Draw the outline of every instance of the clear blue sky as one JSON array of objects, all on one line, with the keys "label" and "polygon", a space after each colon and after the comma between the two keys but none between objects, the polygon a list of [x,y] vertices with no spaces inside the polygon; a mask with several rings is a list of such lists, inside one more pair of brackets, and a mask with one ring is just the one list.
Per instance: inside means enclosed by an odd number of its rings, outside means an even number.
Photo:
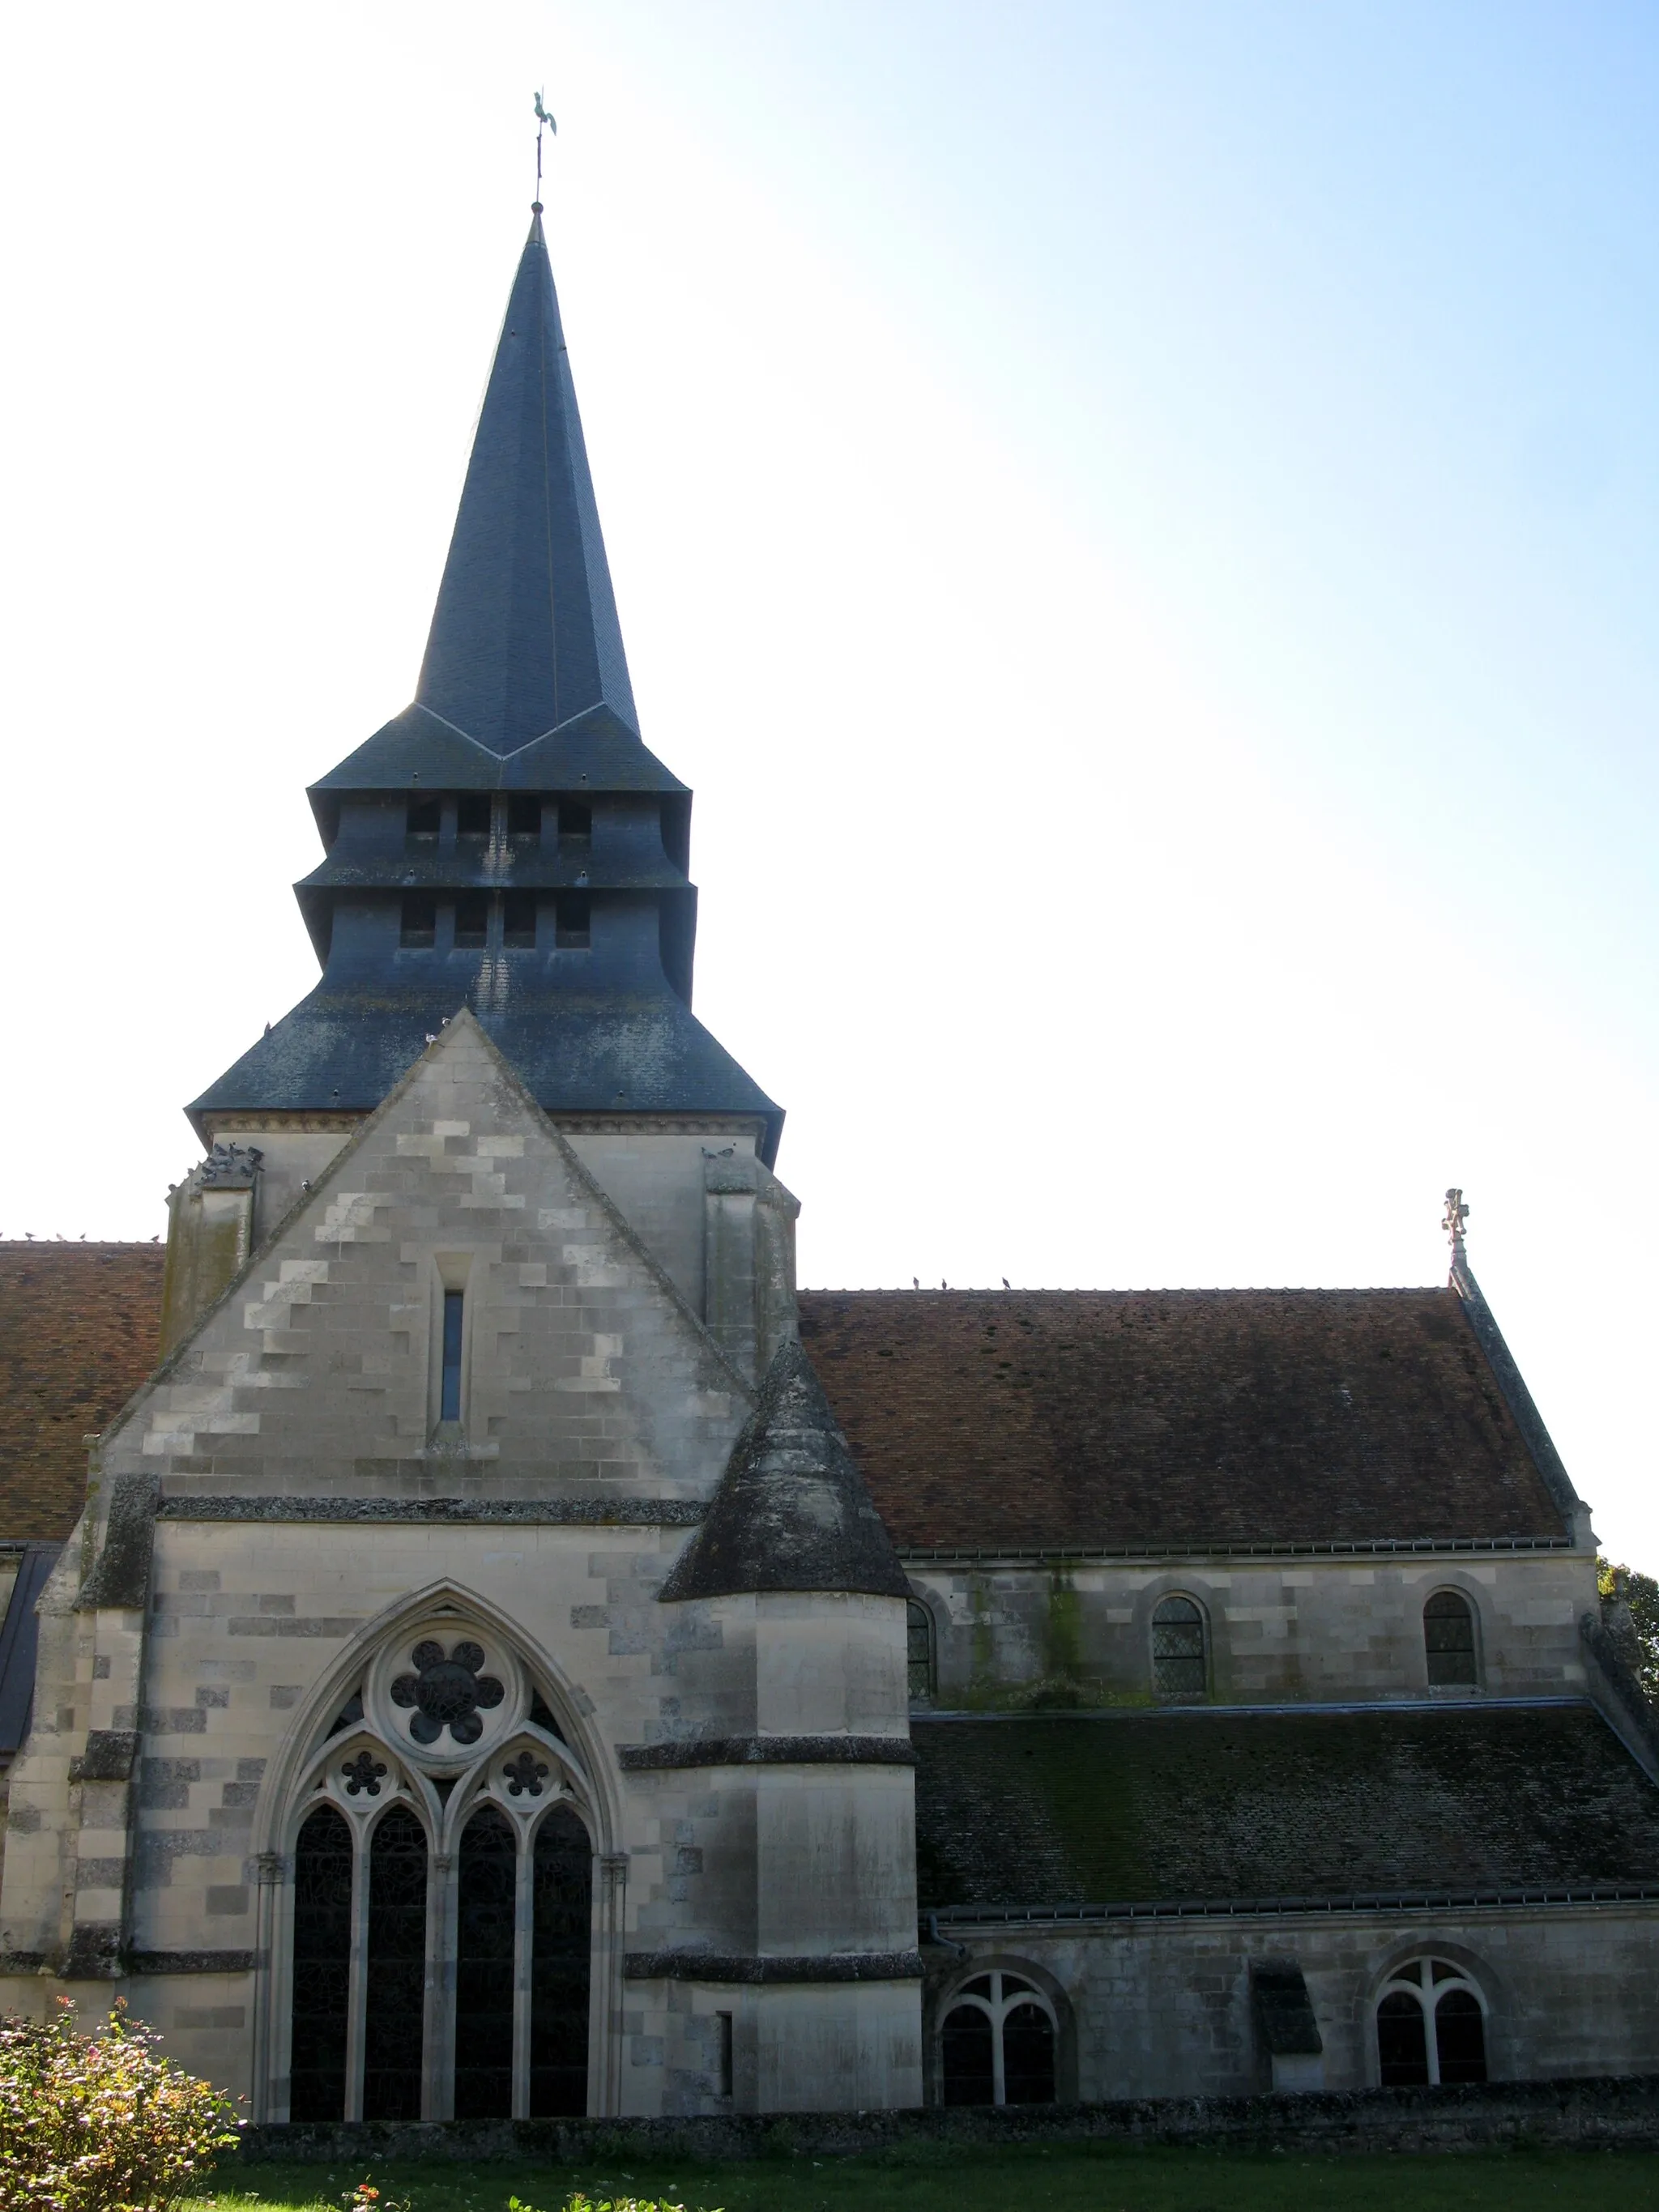
[{"label": "clear blue sky", "polygon": [[0,159],[12,341],[1,366],[13,922],[3,952],[20,1081],[0,1101],[0,1231],[149,1236],[193,1146],[178,1109],[309,984],[310,955],[287,888],[316,854],[301,789],[408,697],[530,187],[529,92],[544,83],[562,127],[547,192],[556,263],[647,742],[697,789],[698,1011],[790,1111],[781,1168],[801,1197],[807,1281],[1083,1284],[1429,1281],[1441,1271],[1440,1190],[1468,1188],[1473,1257],[1608,1543],[1659,1565],[1646,1384],[1656,1322],[1656,787],[1659,10],[1614,4],[921,4],[921,0],[506,0],[487,9],[351,1],[255,15],[215,7],[13,11],[0,31],[13,104]]}]

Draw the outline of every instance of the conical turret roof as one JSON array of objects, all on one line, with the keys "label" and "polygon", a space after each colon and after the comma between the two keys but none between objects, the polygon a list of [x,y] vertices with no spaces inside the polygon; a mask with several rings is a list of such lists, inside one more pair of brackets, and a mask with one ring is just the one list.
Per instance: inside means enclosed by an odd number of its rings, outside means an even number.
[{"label": "conical turret roof", "polygon": [[781,1342],[765,1376],[756,1407],[737,1443],[705,1520],[674,1566],[660,1594],[665,1602],[740,1593],[827,1591],[905,1597],[908,1583],[812,1366],[797,1338]]}]

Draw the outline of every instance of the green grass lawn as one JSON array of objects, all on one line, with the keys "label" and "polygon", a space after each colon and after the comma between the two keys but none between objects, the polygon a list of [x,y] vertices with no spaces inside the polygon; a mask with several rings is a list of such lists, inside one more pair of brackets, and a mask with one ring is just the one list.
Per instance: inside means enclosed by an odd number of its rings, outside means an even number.
[{"label": "green grass lawn", "polygon": [[[1625,2212],[1659,2212],[1659,2154],[1565,2151],[1304,2157],[1293,2152],[1249,2154],[1086,2145],[972,2149],[921,2143],[876,2155],[839,2158],[779,2157],[715,2166],[686,2160],[612,2161],[569,2167],[496,2163],[390,2162],[370,2172],[383,2199],[410,2200],[413,2212],[505,2212],[510,2195],[544,2212],[558,2212],[574,2190],[594,2197],[663,2197],[700,2212],[1000,2212],[1024,2201],[1054,2212],[1247,2212],[1294,2206],[1297,2212],[1462,2212],[1462,2207],[1526,2212],[1601,2199]],[[341,2201],[364,2173],[348,2166],[269,2165],[228,2170],[190,2209],[193,2212],[341,2212]]]}]

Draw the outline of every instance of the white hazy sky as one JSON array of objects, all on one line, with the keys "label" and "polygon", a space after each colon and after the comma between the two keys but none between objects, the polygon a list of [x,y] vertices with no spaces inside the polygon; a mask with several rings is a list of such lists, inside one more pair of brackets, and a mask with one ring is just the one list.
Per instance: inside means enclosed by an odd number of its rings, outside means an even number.
[{"label": "white hazy sky", "polygon": [[270,9],[84,4],[0,15],[5,345],[0,351],[10,1076],[0,1091],[0,1234],[149,1237],[196,1146],[179,1109],[311,984],[315,969],[289,886],[318,856],[303,790],[410,695],[477,403],[532,195],[534,87],[559,116],[548,224],[647,741],[696,790],[700,1015],[790,1113],[781,1168],[803,1200],[802,1278],[813,1285],[1421,1284],[1442,1276],[1441,1191],[1466,1186],[1473,1261],[1609,1547],[1659,1566],[1649,1399],[1656,1316],[1656,771],[1659,13],[1618,0],[327,0]]}]

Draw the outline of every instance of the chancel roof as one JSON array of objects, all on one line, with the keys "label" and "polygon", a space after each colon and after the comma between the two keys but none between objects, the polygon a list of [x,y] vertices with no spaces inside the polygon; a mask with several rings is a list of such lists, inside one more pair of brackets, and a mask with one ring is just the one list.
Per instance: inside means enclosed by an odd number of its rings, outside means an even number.
[{"label": "chancel roof", "polygon": [[158,1243],[0,1243],[0,1539],[60,1541],[72,1528],[87,1499],[88,1437],[100,1431],[153,1369],[158,1358],[164,1249]]},{"label": "chancel roof", "polygon": [[1300,1713],[1189,1713],[915,1721],[919,1905],[931,1908],[1319,1899],[1659,1885],[1659,1794],[1592,1706],[1582,1705]]},{"label": "chancel roof", "polygon": [[802,1293],[801,1335],[880,1512],[899,1550],[1042,1551],[1512,1537],[1563,1540],[1565,1517],[1455,1290]]}]

